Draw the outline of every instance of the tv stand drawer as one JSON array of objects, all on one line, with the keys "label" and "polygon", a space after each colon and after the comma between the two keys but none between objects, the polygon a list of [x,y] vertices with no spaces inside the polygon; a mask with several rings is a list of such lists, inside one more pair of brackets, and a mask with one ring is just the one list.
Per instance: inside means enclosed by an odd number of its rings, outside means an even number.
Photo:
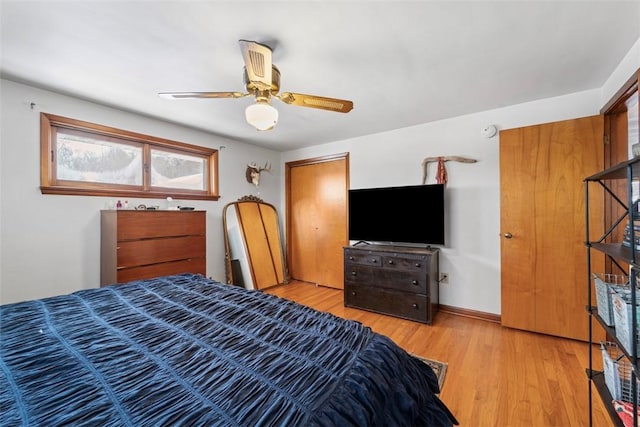
[{"label": "tv stand drawer", "polygon": [[426,272],[430,255],[417,255],[395,254],[392,256],[384,256],[382,260],[382,264],[384,268],[420,272]]},{"label": "tv stand drawer", "polygon": [[380,313],[425,323],[430,319],[430,302],[428,297],[423,294],[409,293],[388,289],[354,285],[347,285],[345,288],[345,305],[349,307],[360,308]]},{"label": "tv stand drawer", "polygon": [[378,254],[373,254],[368,251],[351,251],[347,249],[345,252],[345,262],[349,261],[348,262],[356,264],[371,266],[380,267],[382,264],[382,256]]},{"label": "tv stand drawer", "polygon": [[401,291],[426,294],[427,290],[428,275],[422,274],[416,274],[416,272],[384,268],[377,268],[365,267],[355,264],[350,265],[345,265],[345,284],[374,284],[375,287],[396,289]]}]

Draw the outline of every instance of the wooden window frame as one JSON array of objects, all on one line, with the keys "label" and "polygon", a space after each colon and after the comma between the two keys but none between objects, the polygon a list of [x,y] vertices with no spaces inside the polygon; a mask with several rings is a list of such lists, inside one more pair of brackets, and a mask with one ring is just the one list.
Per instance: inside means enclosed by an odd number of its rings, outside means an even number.
[{"label": "wooden window frame", "polygon": [[[138,198],[164,198],[168,197],[191,200],[219,200],[218,171],[218,150],[150,136],[65,117],[44,113],[40,113],[41,170],[40,189],[43,194],[98,196]],[[56,134],[58,129],[72,130],[105,139],[116,140],[120,143],[129,144],[142,147],[143,159],[142,171],[143,181],[141,186],[115,184],[95,183],[63,180],[57,179],[56,164]],[[157,187],[151,187],[150,172],[151,148],[160,150],[198,157],[205,159],[207,164],[206,174],[208,178],[206,190],[197,190]]]}]

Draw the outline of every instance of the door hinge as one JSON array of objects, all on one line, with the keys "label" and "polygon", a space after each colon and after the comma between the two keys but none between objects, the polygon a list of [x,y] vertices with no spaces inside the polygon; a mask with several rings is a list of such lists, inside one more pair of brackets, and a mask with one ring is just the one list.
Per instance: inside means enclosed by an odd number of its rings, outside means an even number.
[{"label": "door hinge", "polygon": [[608,145],[610,142],[610,138],[608,134],[605,134],[603,138],[603,141],[605,145]]}]

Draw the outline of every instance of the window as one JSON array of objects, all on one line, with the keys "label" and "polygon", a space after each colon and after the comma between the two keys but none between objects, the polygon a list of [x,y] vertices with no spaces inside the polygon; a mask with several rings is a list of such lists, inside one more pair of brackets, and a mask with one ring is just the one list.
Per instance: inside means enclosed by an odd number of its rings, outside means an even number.
[{"label": "window", "polygon": [[172,197],[186,199],[218,200],[217,150],[130,132],[68,118],[41,113],[41,193],[47,194],[87,195],[154,198]]}]

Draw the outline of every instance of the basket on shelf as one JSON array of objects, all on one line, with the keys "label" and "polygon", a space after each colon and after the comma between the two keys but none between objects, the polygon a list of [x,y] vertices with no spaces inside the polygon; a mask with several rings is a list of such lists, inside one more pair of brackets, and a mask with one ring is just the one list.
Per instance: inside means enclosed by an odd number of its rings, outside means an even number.
[{"label": "basket on shelf", "polygon": [[612,302],[612,294],[619,289],[629,288],[628,277],[620,274],[598,273],[593,273],[592,275],[595,286],[595,291],[598,314],[603,321],[608,326],[614,326],[614,316]]},{"label": "basket on shelf", "polygon": [[[611,342],[602,342],[601,347],[603,361],[605,382],[613,399],[628,402],[633,402],[632,385],[632,366],[631,364],[616,344]],[[636,377],[636,394],[640,402],[640,385]]]},{"label": "basket on shelf", "polygon": [[636,302],[635,306],[636,312],[636,327],[634,328],[632,324],[632,310],[631,289],[628,287],[621,289],[617,289],[611,295],[615,332],[616,338],[629,354],[632,352],[632,330],[635,330],[635,339],[640,349],[640,289],[636,289]]}]

